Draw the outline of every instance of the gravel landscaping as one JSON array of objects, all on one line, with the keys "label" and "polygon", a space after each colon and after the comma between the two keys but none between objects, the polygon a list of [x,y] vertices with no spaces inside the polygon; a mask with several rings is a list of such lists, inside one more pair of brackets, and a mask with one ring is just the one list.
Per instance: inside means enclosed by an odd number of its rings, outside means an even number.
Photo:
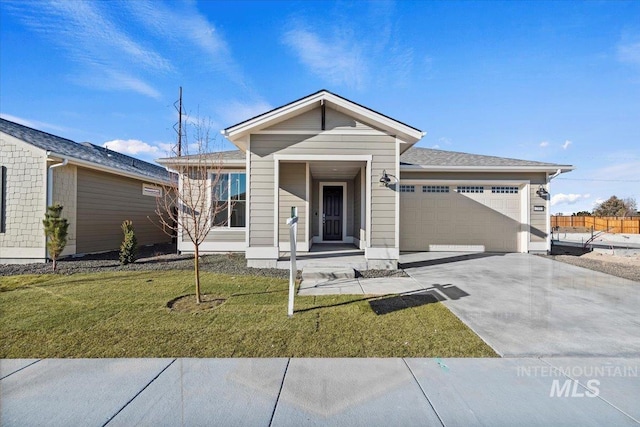
[{"label": "gravel landscaping", "polygon": [[[167,245],[142,246],[138,250],[138,258],[135,263],[124,266],[120,264],[117,251],[89,255],[75,258],[71,257],[59,260],[58,264],[57,273],[65,275],[80,273],[114,272],[121,271],[147,271],[188,270],[193,269],[193,256],[189,254],[176,255],[175,246]],[[288,279],[288,270],[274,269],[259,269],[247,267],[244,255],[240,254],[216,254],[201,256],[200,269],[204,271],[235,275],[250,275]],[[51,263],[35,263],[33,264],[7,265],[0,265],[0,276],[5,276],[25,274],[41,274],[52,273]]]},{"label": "gravel landscaping", "polygon": [[546,255],[551,259],[562,262],[623,278],[640,282],[640,255],[623,256],[611,255],[594,251],[579,256],[571,255]]}]

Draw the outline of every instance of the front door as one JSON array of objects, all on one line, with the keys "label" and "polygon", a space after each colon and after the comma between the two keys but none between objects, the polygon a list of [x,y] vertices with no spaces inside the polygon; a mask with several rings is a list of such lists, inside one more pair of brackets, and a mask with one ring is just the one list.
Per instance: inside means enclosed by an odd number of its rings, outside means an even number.
[{"label": "front door", "polygon": [[343,238],[342,234],[343,196],[343,186],[324,186],[323,191],[323,240],[328,241],[336,240],[340,242]]}]

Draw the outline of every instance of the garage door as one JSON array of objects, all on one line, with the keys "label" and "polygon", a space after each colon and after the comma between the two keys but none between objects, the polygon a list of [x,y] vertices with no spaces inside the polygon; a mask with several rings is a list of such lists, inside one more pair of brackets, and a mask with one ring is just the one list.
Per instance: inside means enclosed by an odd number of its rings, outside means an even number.
[{"label": "garage door", "polygon": [[404,251],[471,250],[479,250],[493,252],[518,252],[518,233],[520,229],[520,211],[521,189],[517,186],[464,184],[442,185],[400,184],[400,249]]}]

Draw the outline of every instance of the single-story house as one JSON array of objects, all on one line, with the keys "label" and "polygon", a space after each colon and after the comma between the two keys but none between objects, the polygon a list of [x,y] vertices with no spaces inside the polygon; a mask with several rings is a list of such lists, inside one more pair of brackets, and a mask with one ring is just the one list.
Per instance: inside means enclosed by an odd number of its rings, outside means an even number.
[{"label": "single-story house", "polygon": [[[413,147],[425,134],[418,129],[325,90],[317,92],[227,128],[221,133],[239,149],[220,153],[226,177],[221,182],[229,186],[224,193],[229,196],[228,221],[224,225],[214,228],[200,248],[201,252],[239,251],[245,253],[248,265],[256,267],[274,267],[282,254],[290,250],[287,220],[295,206],[298,218],[297,251],[309,252],[314,244],[333,243],[352,244],[363,251],[369,268],[396,268],[400,251],[457,251],[544,252],[550,249],[549,184],[551,178],[571,170],[573,166]],[[190,241],[178,236],[178,250],[185,252],[194,251]],[[194,159],[166,158],[156,161],[168,167]]]},{"label": "single-story house", "polygon": [[139,245],[168,242],[172,239],[148,219],[155,217],[156,199],[169,177],[165,168],[88,143],[78,143],[0,118],[0,167],[1,171],[0,238],[0,263],[44,262],[47,258],[44,232],[42,224],[47,206],[58,203],[63,206],[62,216],[69,221],[68,242],[62,256],[100,252],[118,249],[123,237],[121,225],[124,220],[132,220]]}]

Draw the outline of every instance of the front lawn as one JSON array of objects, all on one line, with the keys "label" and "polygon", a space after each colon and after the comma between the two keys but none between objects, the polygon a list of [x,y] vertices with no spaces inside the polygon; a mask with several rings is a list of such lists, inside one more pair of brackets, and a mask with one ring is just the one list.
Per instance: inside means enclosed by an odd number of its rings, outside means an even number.
[{"label": "front lawn", "polygon": [[0,358],[205,357],[495,357],[496,353],[439,302],[407,300],[392,296],[386,297],[340,296],[296,297],[294,318],[286,316],[288,283],[282,279],[202,273],[203,293],[226,298],[226,302],[212,310],[192,314],[169,311],[167,303],[177,297],[193,292],[193,271],[132,271],[94,274],[57,275],[53,274],[0,277]]}]

